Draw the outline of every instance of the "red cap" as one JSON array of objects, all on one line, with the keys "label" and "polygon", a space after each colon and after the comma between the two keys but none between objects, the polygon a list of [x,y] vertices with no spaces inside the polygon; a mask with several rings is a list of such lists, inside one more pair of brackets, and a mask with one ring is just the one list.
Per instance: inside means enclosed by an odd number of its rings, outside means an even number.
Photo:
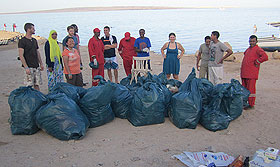
[{"label": "red cap", "polygon": [[131,33],[127,32],[125,34],[125,40],[129,40],[130,38],[130,34]]},{"label": "red cap", "polygon": [[101,30],[97,28],[96,28],[92,31],[95,33],[96,32],[100,32]]}]

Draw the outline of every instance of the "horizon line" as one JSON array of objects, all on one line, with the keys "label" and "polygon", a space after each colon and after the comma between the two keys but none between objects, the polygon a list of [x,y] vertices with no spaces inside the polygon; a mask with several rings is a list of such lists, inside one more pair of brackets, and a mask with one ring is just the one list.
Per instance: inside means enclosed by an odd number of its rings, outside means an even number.
[{"label": "horizon line", "polygon": [[229,6],[214,7],[210,6],[192,7],[176,7],[158,6],[111,6],[109,7],[84,7],[66,8],[52,9],[42,10],[30,11],[14,12],[10,12],[0,13],[0,15],[18,14],[22,14],[41,13],[54,13],[73,12],[81,12],[100,11],[111,11],[130,10],[157,10],[176,9],[218,9],[233,8],[237,8],[239,7]]}]

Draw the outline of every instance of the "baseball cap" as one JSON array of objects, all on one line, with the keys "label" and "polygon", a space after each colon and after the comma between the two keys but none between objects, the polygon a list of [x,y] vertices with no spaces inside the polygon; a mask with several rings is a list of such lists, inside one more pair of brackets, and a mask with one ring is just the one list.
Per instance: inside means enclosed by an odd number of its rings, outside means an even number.
[{"label": "baseball cap", "polygon": [[130,38],[130,34],[131,33],[127,32],[125,34],[125,40],[129,40]]},{"label": "baseball cap", "polygon": [[96,32],[100,32],[101,30],[97,28],[96,28],[92,31],[95,33]]}]

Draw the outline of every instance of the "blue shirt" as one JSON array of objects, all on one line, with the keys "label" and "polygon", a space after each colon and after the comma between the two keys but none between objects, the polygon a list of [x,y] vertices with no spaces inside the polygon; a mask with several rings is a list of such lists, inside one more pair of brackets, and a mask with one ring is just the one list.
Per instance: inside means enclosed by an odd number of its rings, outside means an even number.
[{"label": "blue shirt", "polygon": [[[76,36],[72,36],[73,39],[75,44],[74,46],[75,50],[76,48],[77,50],[78,40]],[[65,46],[66,48],[66,41],[68,37],[69,39],[69,36],[67,36],[63,39],[62,43],[64,47]]]},{"label": "blue shirt", "polygon": [[[145,37],[143,39],[139,37],[139,38],[136,39],[134,45],[134,47],[136,47],[141,50],[143,50],[145,48],[150,48],[151,46],[151,44],[149,38]],[[137,52],[137,57],[148,57],[149,55],[149,53],[145,52]]]}]

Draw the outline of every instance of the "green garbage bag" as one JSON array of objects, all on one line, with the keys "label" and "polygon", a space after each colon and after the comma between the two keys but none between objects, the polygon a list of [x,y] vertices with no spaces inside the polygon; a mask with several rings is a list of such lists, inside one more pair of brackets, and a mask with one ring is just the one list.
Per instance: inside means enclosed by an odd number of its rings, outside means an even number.
[{"label": "green garbage bag", "polygon": [[195,71],[193,68],[193,70],[189,75],[188,77],[181,86],[179,90],[179,92],[172,96],[171,103],[171,110],[169,114],[169,117],[172,123],[177,127],[181,129],[184,128],[195,129],[200,120],[202,109],[202,100],[201,95],[199,89],[199,87],[201,80],[196,78],[195,75]]},{"label": "green garbage bag", "polygon": [[87,90],[81,87],[75,86],[68,83],[63,82],[59,82],[61,83],[58,83],[54,86],[50,92],[50,93],[54,94],[61,93],[65,93],[66,95],[77,103],[79,102],[80,98],[84,96],[86,94]]},{"label": "green garbage bag", "polygon": [[83,113],[75,102],[62,92],[57,94],[52,94],[48,95],[48,103],[44,105],[37,111],[36,116],[36,122],[38,126],[52,136],[60,140],[72,140],[72,139],[76,140],[80,139],[84,137],[89,126],[89,121]]},{"label": "green garbage bag", "polygon": [[130,85],[131,77],[131,75],[126,76],[128,77],[123,78],[120,82],[121,85],[125,86],[129,89],[132,94],[134,94],[137,88],[141,87],[143,84],[143,77],[138,77],[137,84],[135,80],[134,79]]},{"label": "green garbage bag", "polygon": [[113,93],[115,89],[110,83],[106,83],[103,85],[96,86],[88,89],[87,92],[79,102],[79,105],[82,111],[84,112],[88,119],[90,123],[90,128],[97,127],[105,124],[112,121],[115,117],[110,104],[112,99]]},{"label": "green garbage bag", "polygon": [[141,126],[155,124],[163,123],[165,119],[164,117],[165,105],[165,101],[163,92],[160,90],[156,83],[148,82],[141,87],[137,89],[134,95],[132,102],[131,109],[128,115],[128,120],[135,126]]},{"label": "green garbage bag", "polygon": [[203,112],[200,120],[200,124],[207,129],[211,131],[215,131],[227,129],[229,124],[232,119],[224,110],[221,106],[223,96],[224,92],[222,91],[225,89],[223,88],[228,86],[228,84],[219,84],[221,85],[216,85],[212,93],[212,98],[211,102],[207,105],[203,106]]},{"label": "green garbage bag", "polygon": [[11,92],[8,101],[11,110],[10,115],[11,115],[10,119],[10,123],[11,131],[13,135],[30,135],[36,133],[39,129],[36,124],[35,117],[36,112],[40,107],[46,103],[46,99],[45,95],[31,87],[21,87]]},{"label": "green garbage bag", "polygon": [[250,95],[250,92],[241,85],[238,80],[232,79],[230,84],[226,84],[225,87],[223,91],[223,96],[221,106],[225,113],[227,113],[232,119],[233,120],[237,118],[242,114],[243,110],[243,106],[246,105],[246,100],[249,98],[245,99],[243,99]]},{"label": "green garbage bag", "polygon": [[100,79],[99,86],[104,85],[107,83],[111,84],[114,88],[114,92],[112,92],[112,98],[111,103],[112,111],[114,112],[115,116],[122,119],[126,119],[127,117],[127,115],[130,110],[133,97],[129,90],[124,86],[119,84],[108,82],[101,76],[98,76],[93,79]]},{"label": "green garbage bag", "polygon": [[127,114],[128,114],[131,108],[131,105],[133,97],[129,90],[124,86],[119,84],[112,83],[112,84],[115,88],[115,90],[112,97],[111,106],[114,113],[116,117],[120,118],[125,119],[127,118]]}]

